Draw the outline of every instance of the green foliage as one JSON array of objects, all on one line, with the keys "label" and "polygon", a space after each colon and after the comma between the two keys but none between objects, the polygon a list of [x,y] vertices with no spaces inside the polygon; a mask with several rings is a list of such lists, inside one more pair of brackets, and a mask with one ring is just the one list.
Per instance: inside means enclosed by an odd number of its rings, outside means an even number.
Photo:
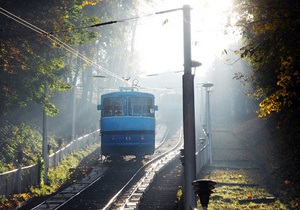
[{"label": "green foliage", "polygon": [[177,204],[177,208],[175,209],[179,210],[184,209],[183,197],[183,193],[182,186],[179,186],[178,189],[177,194],[177,198],[176,202]]},{"label": "green foliage", "polygon": [[38,161],[39,167],[39,173],[38,171],[39,175],[39,184],[41,187],[44,183],[44,177],[45,163],[43,159],[43,158],[40,157]]},{"label": "green foliage", "polygon": [[253,88],[252,95],[260,101],[258,113],[258,117],[266,117],[274,113],[281,117],[281,121],[285,124],[297,113],[299,113],[299,95],[297,91],[299,88],[299,46],[300,42],[298,37],[300,35],[298,30],[300,18],[299,16],[300,12],[296,1],[266,0],[261,1],[245,0],[237,3],[234,9],[238,18],[237,25],[240,29],[244,39],[243,43],[244,45],[238,52],[242,58],[247,58],[254,69],[245,76],[237,75],[236,78],[251,83]]},{"label": "green foliage", "polygon": [[[86,129],[87,124],[81,122],[93,122],[95,118],[87,117],[83,111],[90,112],[94,105],[93,89],[86,90],[91,81],[84,77],[84,71],[81,81],[78,72],[86,68],[90,77],[95,70],[79,59],[72,53],[64,48],[64,43],[71,47],[81,53],[94,60],[96,59],[109,69],[114,69],[117,74],[127,76],[131,70],[136,70],[132,59],[134,30],[136,25],[135,21],[111,26],[105,28],[91,29],[86,27],[102,21],[110,20],[122,17],[129,17],[136,16],[139,1],[119,1],[115,2],[95,0],[87,1],[80,0],[62,1],[54,0],[50,2],[38,1],[30,3],[26,2],[18,2],[14,0],[2,2],[1,7],[43,30],[44,32],[38,33],[1,14],[0,19],[2,29],[0,33],[0,81],[0,116],[2,121],[0,125],[1,132],[0,137],[0,161],[7,170],[15,168],[16,162],[17,145],[25,150],[23,161],[24,166],[36,162],[41,152],[41,136],[37,131],[41,132],[40,106],[44,109],[47,115],[59,118],[54,126],[49,125],[49,135],[63,133],[63,138],[68,140],[69,134],[66,130],[70,129],[70,109],[73,99],[72,94],[67,94],[78,80],[83,84],[82,91],[82,101],[79,101],[80,95],[79,90],[76,96],[76,105],[81,108],[77,110],[78,116],[83,115],[87,118],[77,124],[76,131]],[[92,43],[99,34],[97,47]],[[60,111],[64,111],[63,116],[58,116]],[[19,128],[21,122],[25,122],[24,126]],[[80,123],[84,125],[78,129]],[[83,109],[83,105],[88,108]]]},{"label": "green foliage", "polygon": [[38,132],[32,129],[27,125],[22,122],[19,126],[8,125],[10,124],[4,125],[1,129],[0,154],[0,161],[6,164],[7,169],[11,169],[16,168],[19,161],[18,158],[18,154],[22,154],[22,160],[21,165],[29,165],[37,163],[38,159],[41,155],[42,148],[41,136]]},{"label": "green foliage", "polygon": [[[0,6],[12,13],[18,14],[22,14],[21,18],[49,33],[50,34],[39,34],[27,28],[22,27],[20,32],[20,24],[14,20],[10,19],[3,15],[0,16],[0,21],[4,23],[3,29],[6,33],[0,36],[1,49],[0,54],[0,65],[4,67],[0,71],[1,86],[0,84],[0,115],[8,115],[13,108],[26,106],[31,100],[43,106],[48,115],[52,116],[58,113],[57,108],[50,101],[51,96],[57,91],[63,91],[71,88],[64,78],[69,73],[69,69],[65,67],[66,51],[62,47],[64,42],[70,45],[92,40],[96,37],[96,33],[85,29],[74,29],[82,26],[82,24],[93,24],[97,19],[88,15],[83,9],[84,5],[95,4],[96,0],[91,2],[72,0],[74,1],[53,1],[45,6],[43,1],[30,4],[12,1],[5,2]],[[48,93],[44,92],[46,84],[48,87]],[[38,12],[32,12],[33,9]]]},{"label": "green foliage", "polygon": [[[42,34],[23,26],[19,23],[1,14],[0,18],[2,29],[0,33],[0,63],[1,67],[0,74],[0,115],[3,120],[1,126],[6,131],[1,134],[0,144],[9,145],[18,140],[10,130],[21,122],[27,122],[33,129],[42,130],[34,125],[41,125],[38,119],[40,114],[29,109],[37,109],[36,103],[45,110],[48,116],[59,115],[59,111],[63,106],[64,116],[59,119],[70,120],[69,114],[72,94],[61,94],[62,91],[70,90],[75,81],[79,81],[78,77],[79,73],[75,71],[90,67],[78,59],[76,55],[65,49],[66,44],[74,49],[81,48],[80,52],[93,60],[98,55],[98,51],[105,52],[102,61],[110,65],[110,69],[120,70],[123,76],[128,69],[124,68],[129,59],[128,47],[131,43],[126,38],[131,29],[126,23],[100,30],[85,28],[107,18],[115,18],[120,16],[134,15],[137,7],[133,2],[125,2],[121,1],[115,2],[93,0],[89,1],[78,0],[64,1],[53,1],[49,2],[39,1],[30,3],[24,2],[17,2],[13,0],[2,2],[1,7],[43,30]],[[16,151],[15,145],[7,146],[7,151],[1,153],[4,162],[10,164],[10,168],[14,168],[15,163],[12,162]],[[78,103],[81,107],[89,102],[89,106],[92,107],[92,100],[93,90],[87,90],[88,84],[81,89],[86,94],[81,97],[86,101]],[[92,42],[101,32],[98,48],[86,42]],[[61,129],[67,138],[65,123],[58,122],[65,125]],[[83,85],[91,83],[91,80],[82,79]],[[57,99],[63,95],[64,107]],[[30,110],[26,113],[19,108]],[[38,117],[33,120],[31,114]],[[24,115],[29,118],[21,120]],[[127,59],[119,54],[125,54]],[[15,112],[23,116],[18,117]],[[90,68],[91,75],[94,69]],[[80,94],[76,94],[77,100]],[[110,14],[116,13],[115,17]]]},{"label": "green foliage", "polygon": [[7,171],[7,167],[5,166],[6,164],[3,159],[0,159],[0,173],[5,172],[3,171]]},{"label": "green foliage", "polygon": [[[48,172],[47,181],[48,179],[48,183],[47,185],[43,183],[38,187],[31,187],[31,193],[32,193],[36,196],[41,196],[48,195],[55,192],[57,190],[64,184],[66,183],[73,171],[72,169],[76,168],[82,160],[82,159],[90,154],[96,149],[100,146],[97,143],[92,145],[84,150],[81,150],[74,153],[70,155],[64,159],[54,168],[50,168]],[[44,168],[41,167],[41,172],[43,173]],[[76,182],[78,180],[72,180],[72,182]],[[83,174],[86,171],[82,171]],[[43,165],[45,164],[40,164]]]}]

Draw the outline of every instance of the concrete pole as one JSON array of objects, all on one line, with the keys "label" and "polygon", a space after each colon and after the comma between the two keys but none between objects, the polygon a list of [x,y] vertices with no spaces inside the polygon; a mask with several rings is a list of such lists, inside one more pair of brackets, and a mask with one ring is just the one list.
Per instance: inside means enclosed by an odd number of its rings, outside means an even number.
[{"label": "concrete pole", "polygon": [[191,58],[191,38],[190,15],[190,11],[191,9],[189,5],[183,5],[183,18],[184,40],[184,64],[183,87],[183,119],[184,141],[184,177],[185,181],[184,204],[186,210],[194,209],[196,206],[195,192],[193,188],[192,183],[196,178],[195,163],[195,123],[194,98],[194,75],[191,74],[192,63]]},{"label": "concrete pole", "polygon": [[211,125],[210,107],[210,97],[209,95],[210,89],[213,85],[213,84],[208,82],[204,84],[203,83],[203,87],[205,87],[206,91],[206,133],[208,138],[209,144],[209,154],[210,164],[212,164],[212,142]]},{"label": "concrete pole", "polygon": [[75,131],[76,121],[75,123],[76,119],[76,81],[72,91],[72,101],[73,99],[72,104],[72,126],[71,141],[75,140]]},{"label": "concrete pole", "polygon": [[[43,139],[42,154],[45,166],[44,171],[44,175],[43,180],[46,185],[47,183],[47,178],[49,163],[48,145],[48,133],[47,135],[48,127],[48,118],[44,109],[43,112]],[[44,89],[46,97],[48,94],[48,86],[46,82],[45,87],[45,89]]]},{"label": "concrete pole", "polygon": [[209,93],[210,91],[208,87],[206,89],[206,94],[207,100],[206,98],[207,104],[207,134],[209,142],[209,151],[210,165],[212,165],[212,142],[211,138],[212,140],[211,131],[211,125],[210,108],[210,98]]}]

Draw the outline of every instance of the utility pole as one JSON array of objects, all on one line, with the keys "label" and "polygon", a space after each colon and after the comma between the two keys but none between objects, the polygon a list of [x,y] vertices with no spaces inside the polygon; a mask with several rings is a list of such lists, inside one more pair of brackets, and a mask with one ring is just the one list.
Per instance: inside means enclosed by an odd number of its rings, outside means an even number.
[{"label": "utility pole", "polygon": [[196,206],[195,192],[192,185],[193,182],[196,178],[196,173],[195,166],[196,162],[195,157],[195,122],[194,99],[194,76],[191,72],[192,67],[191,54],[191,38],[190,15],[190,11],[191,9],[189,5],[184,5],[183,8],[184,49],[184,74],[182,78],[183,88],[183,119],[184,141],[184,178],[185,182],[184,203],[186,210],[194,209]]},{"label": "utility pole", "polygon": [[[44,171],[44,175],[43,180],[46,185],[47,182],[47,178],[49,163],[48,145],[48,117],[47,117],[45,109],[43,109],[43,137],[42,154],[45,166]],[[46,98],[48,94],[48,85],[46,81],[44,89]]]},{"label": "utility pole", "polygon": [[209,142],[209,151],[210,165],[212,165],[212,140],[211,127],[211,123],[210,106],[210,88],[214,85],[211,83],[206,83],[202,86],[205,87],[206,91],[206,132]]},{"label": "utility pole", "polygon": [[70,141],[76,140],[75,139],[76,119],[76,80],[74,83],[75,85],[73,86],[72,93],[72,126],[71,137]]}]

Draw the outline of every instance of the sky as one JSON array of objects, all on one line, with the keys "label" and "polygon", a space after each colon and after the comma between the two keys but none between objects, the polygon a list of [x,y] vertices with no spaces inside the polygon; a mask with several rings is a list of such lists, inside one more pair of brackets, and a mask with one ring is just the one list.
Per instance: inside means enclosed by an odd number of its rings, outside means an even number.
[{"label": "sky", "polygon": [[[147,74],[154,74],[158,73],[179,71],[183,70],[183,15],[181,10],[173,12],[150,16],[139,20],[139,24],[137,29],[136,44],[136,49],[140,57],[141,70]],[[205,76],[205,72],[209,69],[216,56],[221,57],[224,49],[232,42],[239,38],[233,34],[224,35],[224,26],[226,19],[225,11],[231,6],[231,0],[208,0],[196,1],[190,0],[185,3],[181,0],[164,0],[157,3],[151,12],[158,12],[177,8],[181,8],[186,4],[191,6],[191,33],[192,59],[202,63],[201,70],[197,69],[196,76]]]}]

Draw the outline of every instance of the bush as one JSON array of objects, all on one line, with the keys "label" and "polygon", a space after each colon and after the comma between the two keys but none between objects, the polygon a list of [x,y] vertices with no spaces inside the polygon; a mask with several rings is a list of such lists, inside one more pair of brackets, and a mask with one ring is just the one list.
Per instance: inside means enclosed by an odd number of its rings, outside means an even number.
[{"label": "bush", "polygon": [[0,154],[0,161],[6,165],[6,167],[2,166],[1,170],[7,171],[13,169],[10,167],[8,167],[8,164],[13,166],[13,168],[17,168],[18,164],[25,165],[30,165],[38,163],[38,158],[41,157],[42,147],[42,137],[40,133],[24,123],[20,123],[19,125],[15,125],[5,124],[1,129]]}]

